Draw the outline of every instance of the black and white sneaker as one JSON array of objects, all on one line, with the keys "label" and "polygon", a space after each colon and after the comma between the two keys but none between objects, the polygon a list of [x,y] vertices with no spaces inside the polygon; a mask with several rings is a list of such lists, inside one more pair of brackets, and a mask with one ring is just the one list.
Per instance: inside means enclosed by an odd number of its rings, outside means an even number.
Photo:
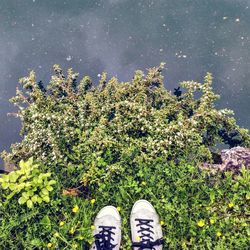
[{"label": "black and white sneaker", "polygon": [[130,221],[131,225],[132,243],[132,248],[135,250],[162,250],[163,246],[163,238],[162,229],[159,221],[159,217],[157,213],[152,204],[145,200],[138,200],[134,205],[131,212]]},{"label": "black and white sneaker", "polygon": [[103,208],[102,208],[95,218],[94,225],[93,236],[94,234],[95,241],[91,247],[90,250],[119,250],[121,242],[121,218],[119,213],[115,207],[111,206],[107,206]]}]

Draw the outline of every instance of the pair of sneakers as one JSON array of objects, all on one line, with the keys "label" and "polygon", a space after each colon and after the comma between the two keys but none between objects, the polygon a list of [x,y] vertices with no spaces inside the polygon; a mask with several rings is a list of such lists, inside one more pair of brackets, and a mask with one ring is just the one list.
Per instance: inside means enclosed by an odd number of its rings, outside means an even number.
[{"label": "pair of sneakers", "polygon": [[[130,219],[131,228],[132,244],[132,249],[137,250],[162,250],[163,244],[162,233],[162,229],[159,221],[159,217],[156,211],[150,202],[143,200],[138,200],[134,205],[131,212]],[[95,219],[94,224],[94,228],[93,233],[95,240],[90,250],[119,250],[121,242],[121,219],[120,215],[118,211],[115,207],[111,206],[106,206],[100,210]]]}]

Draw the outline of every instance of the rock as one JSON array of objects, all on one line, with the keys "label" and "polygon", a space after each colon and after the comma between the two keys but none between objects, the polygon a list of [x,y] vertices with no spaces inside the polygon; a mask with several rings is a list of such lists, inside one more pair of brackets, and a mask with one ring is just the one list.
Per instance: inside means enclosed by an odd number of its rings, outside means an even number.
[{"label": "rock", "polygon": [[9,163],[4,161],[4,167],[3,171],[6,173],[8,173],[16,169],[17,169],[16,165],[12,164],[14,163]]},{"label": "rock", "polygon": [[9,172],[3,169],[0,169],[0,174],[5,174],[9,173]]},{"label": "rock", "polygon": [[222,150],[220,156],[220,160],[221,160],[220,164],[213,164],[207,163],[205,162],[200,165],[201,170],[206,170],[211,172],[214,173],[218,171],[224,172],[227,171],[231,171],[235,173],[239,173],[242,166],[243,165],[248,169],[250,169],[250,148],[238,147],[234,147],[234,148]]},{"label": "rock", "polygon": [[222,164],[224,168],[223,169],[224,171],[228,171],[239,172],[240,168],[241,170],[242,165],[245,165],[246,168],[250,169],[250,148],[236,147],[226,150],[222,150],[221,153]]}]

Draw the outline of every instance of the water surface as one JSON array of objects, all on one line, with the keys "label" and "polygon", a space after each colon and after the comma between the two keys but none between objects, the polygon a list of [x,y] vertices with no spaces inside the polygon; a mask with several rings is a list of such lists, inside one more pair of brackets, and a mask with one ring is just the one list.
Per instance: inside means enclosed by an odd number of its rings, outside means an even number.
[{"label": "water surface", "polygon": [[239,124],[250,129],[250,68],[250,0],[244,0],[154,0],[97,0],[0,0],[0,123],[0,151],[9,148],[10,144],[19,140],[20,122],[12,117],[7,117],[6,113],[15,111],[14,106],[7,101],[13,96],[20,77],[27,75],[29,70],[34,69],[37,73],[38,79],[48,83],[52,65],[56,63],[61,64],[64,69],[71,67],[82,74],[87,74],[97,80],[97,75],[103,71],[107,71],[109,76],[115,75],[122,81],[130,80],[135,69],[144,69],[158,65],[162,61],[167,62],[167,69],[164,73],[166,88],[173,89],[181,80],[194,80],[201,81],[207,71],[214,74],[214,87],[217,93],[221,94],[221,99],[218,103],[218,107],[222,108],[227,107],[234,110]]}]

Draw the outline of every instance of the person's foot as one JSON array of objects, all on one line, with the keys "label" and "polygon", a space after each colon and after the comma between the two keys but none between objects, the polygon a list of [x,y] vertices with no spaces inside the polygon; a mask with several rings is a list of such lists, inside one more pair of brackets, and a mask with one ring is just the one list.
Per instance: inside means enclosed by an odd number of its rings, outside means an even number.
[{"label": "person's foot", "polygon": [[131,212],[130,221],[131,225],[132,243],[132,248],[135,250],[162,250],[163,247],[162,230],[159,220],[159,216],[153,206],[148,201],[144,200],[138,200],[134,205]]},{"label": "person's foot", "polygon": [[94,224],[95,228],[94,227],[93,233],[95,240],[95,241],[91,247],[91,250],[119,250],[121,241],[121,218],[119,213],[115,207],[111,206],[107,206],[103,208],[102,208],[95,218]]}]

